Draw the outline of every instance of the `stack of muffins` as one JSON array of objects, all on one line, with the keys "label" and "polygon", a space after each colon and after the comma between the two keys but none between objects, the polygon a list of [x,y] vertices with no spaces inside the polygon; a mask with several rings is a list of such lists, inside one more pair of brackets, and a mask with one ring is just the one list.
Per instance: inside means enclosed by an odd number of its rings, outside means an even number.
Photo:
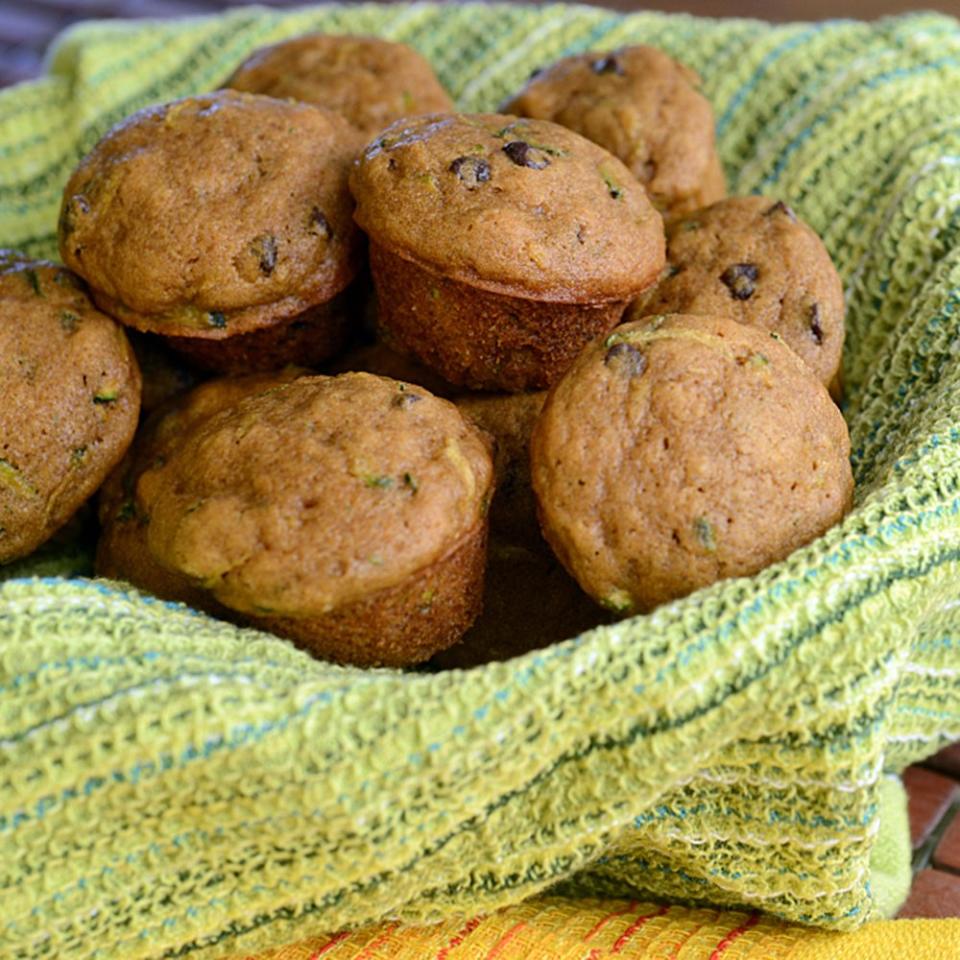
[{"label": "stack of muffins", "polygon": [[691,70],[648,46],[573,56],[540,71],[496,113],[458,114],[425,60],[404,45],[363,37],[305,36],[258,51],[236,69],[223,89],[140,111],[110,131],[81,163],[66,185],[59,224],[61,266],[0,257],[0,362],[18,400],[4,422],[0,462],[0,563],[25,555],[54,533],[101,486],[97,572],[219,616],[287,636],[323,658],[361,665],[467,666],[559,640],[608,618],[643,612],[725,577],[750,575],[820,535],[849,510],[852,493],[848,433],[837,406],[844,327],[841,283],[821,241],[782,200],[726,196],[710,109]]}]

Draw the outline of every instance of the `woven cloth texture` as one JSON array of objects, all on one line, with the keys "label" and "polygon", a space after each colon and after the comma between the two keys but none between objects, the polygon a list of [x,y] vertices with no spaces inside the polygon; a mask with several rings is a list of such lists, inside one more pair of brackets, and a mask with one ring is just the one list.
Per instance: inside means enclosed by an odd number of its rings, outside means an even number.
[{"label": "woven cloth texture", "polygon": [[676,907],[636,901],[572,901],[543,896],[486,917],[449,921],[429,927],[406,927],[392,923],[305,940],[254,955],[238,954],[230,960],[489,960],[922,960],[948,960],[960,955],[960,920],[879,921],[844,934],[785,924],[759,914]]},{"label": "woven cloth texture", "polygon": [[536,66],[570,52],[640,41],[656,44],[698,69],[717,114],[721,150],[733,191],[782,195],[822,234],[845,280],[848,300],[847,400],[857,490],[855,511],[825,537],[751,579],[728,581],[655,611],[509,662],[437,674],[355,670],[319,663],[276,638],[230,626],[115,584],[50,574],[84,572],[82,550],[13,566],[0,592],[0,957],[219,957],[388,919],[413,923],[475,915],[539,894],[637,898],[743,908],[825,928],[852,929],[885,908],[871,885],[870,859],[881,827],[880,778],[960,736],[958,576],[960,572],[960,372],[955,361],[960,330],[960,26],[946,16],[915,15],[871,25],[849,22],[784,27],[566,6],[320,6],[285,15],[259,9],[179,22],[93,24],[71,31],[55,49],[47,78],[0,93],[0,244],[51,255],[60,189],[75,163],[108,127],[142,105],[215,87],[253,47],[309,29],[380,34],[420,48],[465,110],[491,109]]}]

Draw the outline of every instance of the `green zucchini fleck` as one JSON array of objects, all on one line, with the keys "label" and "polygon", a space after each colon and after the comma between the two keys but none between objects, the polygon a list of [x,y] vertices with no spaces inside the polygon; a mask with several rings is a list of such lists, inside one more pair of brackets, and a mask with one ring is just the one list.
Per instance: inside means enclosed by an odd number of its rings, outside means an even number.
[{"label": "green zucchini fleck", "polygon": [[365,475],[363,478],[364,485],[369,488],[386,489],[392,487],[394,482],[392,477],[381,475]]},{"label": "green zucchini fleck", "polygon": [[712,553],[716,551],[717,545],[715,532],[713,526],[705,516],[700,516],[694,520],[694,529],[700,543],[706,551]]},{"label": "green zucchini fleck", "polygon": [[59,319],[60,325],[63,330],[68,333],[72,333],[75,331],[79,321],[78,316],[70,311],[65,310],[60,312]]},{"label": "green zucchini fleck", "polygon": [[404,473],[403,478],[404,484],[412,490],[413,494],[417,492],[419,488],[418,482],[412,474],[408,473]]},{"label": "green zucchini fleck", "polygon": [[37,489],[30,481],[25,478],[21,470],[8,460],[0,458],[0,487],[6,488],[16,495],[24,497],[37,495]]},{"label": "green zucchini fleck", "polygon": [[119,396],[119,392],[117,388],[106,388],[96,392],[93,396],[93,403],[100,405],[107,405],[116,402]]},{"label": "green zucchini fleck", "polygon": [[213,327],[221,330],[227,326],[227,320],[225,314],[219,311],[212,311],[208,313],[208,324]]},{"label": "green zucchini fleck", "polygon": [[616,613],[626,613],[631,611],[633,607],[633,601],[629,594],[625,590],[619,589],[615,589],[614,591],[600,599],[600,604],[604,607]]},{"label": "green zucchini fleck", "polygon": [[85,445],[73,449],[71,456],[71,465],[76,467],[82,463],[86,457],[87,453],[87,446]]}]

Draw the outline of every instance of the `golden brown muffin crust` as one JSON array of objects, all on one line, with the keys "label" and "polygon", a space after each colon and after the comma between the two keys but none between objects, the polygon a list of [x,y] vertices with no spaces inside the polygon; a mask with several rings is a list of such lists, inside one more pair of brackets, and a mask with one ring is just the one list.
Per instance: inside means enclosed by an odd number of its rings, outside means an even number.
[{"label": "golden brown muffin crust", "polygon": [[87,280],[99,305],[126,324],[154,332],[222,338],[268,325],[331,298],[348,284],[356,272],[359,246],[345,179],[361,140],[342,118],[314,106],[222,90],[142,110],[112,129],[82,161],[65,188],[60,218],[60,249],[64,262]]},{"label": "golden brown muffin crust", "polygon": [[50,263],[28,260],[0,250],[0,472],[0,563],[25,555],[50,537],[92,495],[132,440],[139,412],[141,383],[136,360],[121,327],[94,308],[76,276]]},{"label": "golden brown muffin crust", "polygon": [[167,462],[142,473],[137,490],[150,517],[148,548],[162,565],[186,575],[232,609],[252,614],[305,617],[327,613],[334,608],[407,579],[446,555],[485,515],[492,489],[492,465],[486,444],[477,430],[465,422],[454,406],[413,386],[356,372],[335,377],[306,377],[245,399],[187,429]]},{"label": "golden brown muffin crust", "polygon": [[406,45],[374,37],[311,34],[294,38],[255,51],[242,63],[225,83],[226,87],[248,92],[315,103],[342,116],[368,139],[401,117],[453,110],[452,100],[440,84],[428,62],[418,53]]},{"label": "golden brown muffin crust", "polygon": [[493,114],[469,115],[438,115],[395,123],[366,148],[351,176],[351,189],[357,199],[356,221],[377,243],[396,255],[422,264],[438,274],[488,291],[545,301],[597,303],[631,298],[651,284],[664,263],[662,222],[643,189],[620,162],[597,145],[556,124]]},{"label": "golden brown muffin crust", "polygon": [[580,133],[620,158],[649,192],[656,207],[671,216],[714,202],[726,195],[723,173],[715,147],[714,118],[710,103],[698,92],[699,76],[663,52],[650,46],[632,46],[605,53],[596,52],[568,57],[535,74],[519,94],[504,105],[503,112],[553,121]]},{"label": "golden brown muffin crust", "polygon": [[850,506],[853,486],[847,429],[842,416],[806,365],[777,337],[726,318],[671,316],[627,324],[589,346],[551,392],[531,439],[532,478],[545,536],[579,583],[600,602],[620,612],[644,611],[722,578],[753,574],[819,535],[842,518]]},{"label": "golden brown muffin crust", "polygon": [[660,284],[630,307],[629,320],[656,313],[682,313],[729,316],[742,323],[779,334],[826,385],[832,384],[840,369],[844,339],[844,300],[842,282],[822,241],[784,202],[760,196],[730,197],[670,225],[668,232],[668,264]]}]

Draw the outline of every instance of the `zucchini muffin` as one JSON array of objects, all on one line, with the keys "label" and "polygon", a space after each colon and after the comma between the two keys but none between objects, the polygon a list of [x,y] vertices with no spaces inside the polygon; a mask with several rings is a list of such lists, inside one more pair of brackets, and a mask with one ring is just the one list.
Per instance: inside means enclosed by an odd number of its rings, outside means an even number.
[{"label": "zucchini muffin", "polygon": [[[198,340],[218,342],[221,356],[245,350],[243,337],[268,328],[283,331],[285,323],[319,321],[315,336],[325,350],[341,341],[345,320],[333,302],[355,277],[361,260],[360,238],[353,224],[347,176],[361,139],[343,119],[316,106],[221,90],[140,111],[108,132],[78,166],[65,188],[59,223],[60,252],[64,262],[88,282],[97,305],[128,326],[169,337],[184,350]],[[301,352],[303,344],[293,337],[294,349]]]},{"label": "zucchini muffin", "polygon": [[608,608],[622,614],[646,611],[724,578],[750,575],[785,557],[838,523],[850,508],[853,486],[847,425],[822,384],[778,336],[722,317],[673,315],[626,324],[590,345],[550,394],[532,435],[532,480],[544,534],[561,561],[587,592]]},{"label": "zucchini muffin", "polygon": [[225,83],[226,87],[247,92],[314,103],[342,116],[368,140],[398,118],[453,110],[453,103],[437,79],[429,63],[418,53],[406,45],[374,37],[312,34],[293,38],[255,51],[242,63]]},{"label": "zucchini muffin", "polygon": [[378,294],[380,325],[394,342],[452,383],[473,388],[513,392],[540,389],[555,381],[589,339],[616,326],[627,304],[657,279],[664,264],[664,226],[642,187],[616,158],[577,134],[551,123],[484,113],[480,115],[439,115],[395,123],[366,149],[351,176],[351,188],[357,201],[356,220],[370,237],[371,267]]},{"label": "zucchini muffin", "polygon": [[628,320],[658,313],[684,313],[714,316],[727,315],[742,323],[776,333],[806,362],[817,377],[839,395],[839,377],[844,339],[844,299],[842,282],[820,237],[784,203],[757,195],[728,198],[669,226],[667,236],[667,269],[659,285],[629,308]]},{"label": "zucchini muffin", "polygon": [[698,90],[699,76],[660,50],[647,46],[630,46],[606,53],[593,52],[564,58],[548,68],[536,71],[521,92],[503,106],[503,112],[552,121],[574,130],[618,156],[647,189],[656,207],[668,218],[707,205],[726,196],[724,173],[715,145],[714,117],[711,105]]},{"label": "zucchini muffin", "polygon": [[7,251],[0,251],[0,381],[4,398],[0,406],[0,564],[27,555],[61,528],[95,491],[122,456],[133,438],[139,414],[141,383],[136,360],[122,328],[94,307],[75,276],[51,263],[29,260]]},{"label": "zucchini muffin", "polygon": [[147,465],[136,481],[136,509],[147,517],[146,547],[155,563],[185,580],[245,622],[291,638],[322,658],[355,664],[399,666],[419,662],[457,641],[477,616],[481,605],[488,507],[493,488],[493,470],[486,439],[450,404],[408,384],[360,373],[329,377],[305,377],[259,392],[184,428],[164,462]]}]

